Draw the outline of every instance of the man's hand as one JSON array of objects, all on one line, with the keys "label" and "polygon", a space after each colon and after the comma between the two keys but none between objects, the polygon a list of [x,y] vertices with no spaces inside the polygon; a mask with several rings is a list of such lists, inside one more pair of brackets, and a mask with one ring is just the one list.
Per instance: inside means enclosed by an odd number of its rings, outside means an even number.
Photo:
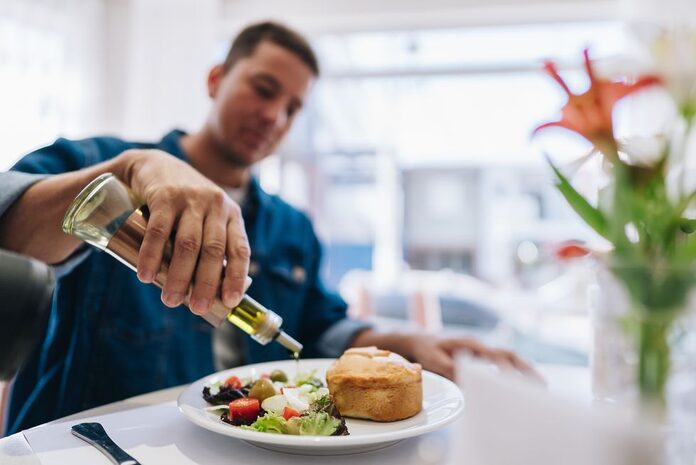
[{"label": "man's hand", "polygon": [[455,369],[454,356],[456,352],[465,351],[474,356],[489,360],[504,369],[511,369],[541,381],[542,379],[533,368],[510,351],[490,348],[470,338],[441,338],[437,336],[420,333],[401,334],[397,333],[380,333],[369,329],[358,333],[351,345],[357,347],[374,345],[380,348],[393,351],[413,361],[421,364],[424,369],[440,374],[450,379],[455,379]]},{"label": "man's hand", "polygon": [[454,356],[456,352],[462,351],[469,352],[472,356],[488,360],[503,369],[516,371],[541,379],[531,366],[526,363],[511,351],[488,347],[470,338],[439,338],[435,336],[423,335],[412,335],[413,340],[411,342],[414,360],[422,365],[424,369],[443,375],[450,379],[454,379],[455,375]]},{"label": "man's hand", "polygon": [[[160,150],[129,150],[120,156],[124,163],[122,178],[146,203],[150,213],[147,229],[139,254],[137,267],[139,280],[148,283],[152,282],[160,268],[165,245],[174,231],[173,251],[166,282],[163,288],[162,300],[169,308],[182,304],[190,286],[194,286],[189,301],[193,313],[202,314],[208,311],[221,287],[223,304],[230,307],[236,305],[242,297],[249,264],[250,250],[239,206],[230,199],[222,189],[186,163]],[[228,261],[224,276],[220,284],[224,258]]]}]

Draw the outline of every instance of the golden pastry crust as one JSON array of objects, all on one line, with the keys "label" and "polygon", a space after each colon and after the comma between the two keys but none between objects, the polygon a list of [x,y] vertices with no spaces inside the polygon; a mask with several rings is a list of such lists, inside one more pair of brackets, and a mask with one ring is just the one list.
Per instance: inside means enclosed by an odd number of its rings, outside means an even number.
[{"label": "golden pastry crust", "polygon": [[349,349],[336,361],[331,365],[326,375],[328,386],[339,412],[345,416],[385,422],[405,419],[416,415],[422,408],[422,384],[421,365],[409,362],[397,354],[374,347],[369,347]]}]

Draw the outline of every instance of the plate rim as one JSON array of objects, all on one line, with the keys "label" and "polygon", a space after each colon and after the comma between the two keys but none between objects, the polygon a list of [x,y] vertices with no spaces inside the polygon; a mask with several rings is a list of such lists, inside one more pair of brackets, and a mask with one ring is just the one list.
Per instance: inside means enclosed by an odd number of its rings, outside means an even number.
[{"label": "plate rim", "polygon": [[[186,410],[191,409],[197,413],[201,410],[185,402],[184,398],[189,396],[194,390],[198,392],[211,377],[224,377],[226,373],[232,372],[243,369],[251,369],[258,366],[279,363],[286,364],[295,362],[291,360],[279,360],[245,365],[215,372],[199,379],[190,384],[177,398],[177,408],[189,421],[203,428],[213,432],[245,441],[294,447],[348,447],[398,441],[428,433],[441,428],[455,421],[464,412],[464,396],[459,387],[449,379],[426,370],[422,371],[423,376],[444,384],[448,388],[457,393],[457,405],[453,412],[445,417],[430,423],[415,426],[407,429],[357,436],[300,436],[275,434],[246,430],[223,423],[215,423],[210,417],[191,414]],[[301,359],[305,362],[328,365],[337,359],[330,358]]]}]

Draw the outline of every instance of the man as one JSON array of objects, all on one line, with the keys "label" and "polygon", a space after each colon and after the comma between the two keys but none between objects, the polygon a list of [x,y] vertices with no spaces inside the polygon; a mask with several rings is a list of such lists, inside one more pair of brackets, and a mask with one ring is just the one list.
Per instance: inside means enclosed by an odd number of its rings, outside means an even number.
[{"label": "man", "polygon": [[[211,69],[207,83],[212,105],[208,117],[199,131],[189,134],[174,130],[156,144],[136,143],[105,137],[74,141],[62,139],[21,159],[8,181],[15,184],[0,201],[0,245],[57,265],[58,283],[50,319],[41,346],[15,379],[8,412],[10,433],[77,411],[145,392],[192,381],[213,371],[212,330],[204,321],[181,309],[166,311],[162,306],[179,307],[190,284],[193,288],[190,309],[198,315],[207,312],[219,285],[224,302],[231,307],[239,301],[247,272],[254,279],[249,294],[284,317],[284,329],[305,345],[303,357],[336,356],[349,346],[376,345],[403,354],[431,370],[453,376],[452,352],[459,347],[525,369],[525,365],[509,352],[488,350],[470,340],[439,340],[415,334],[379,334],[364,323],[346,318],[346,303],[324,289],[319,279],[320,247],[308,218],[276,197],[264,193],[250,173],[252,165],[272,153],[287,132],[318,74],[317,60],[307,42],[295,32],[275,23],[261,23],[247,28],[235,39],[224,63]],[[151,283],[161,260],[164,243],[175,231],[173,256],[166,284],[160,294],[154,286],[143,286],[127,268],[105,254],[84,247],[60,232],[60,222],[69,202],[93,177],[111,170],[146,200],[151,215],[138,262],[138,279]],[[276,344],[262,346],[223,330],[226,365],[284,358],[283,348]],[[224,257],[229,261],[220,284]],[[237,197],[241,208],[230,197]]]}]

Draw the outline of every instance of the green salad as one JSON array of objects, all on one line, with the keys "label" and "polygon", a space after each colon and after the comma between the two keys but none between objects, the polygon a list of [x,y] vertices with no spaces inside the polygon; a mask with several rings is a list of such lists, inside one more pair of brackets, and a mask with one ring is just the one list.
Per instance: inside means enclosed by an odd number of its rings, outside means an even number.
[{"label": "green salad", "polygon": [[337,410],[325,383],[312,372],[300,374],[291,380],[282,370],[275,370],[270,373],[265,373],[256,379],[242,379],[232,376],[223,381],[217,381],[203,387],[203,397],[211,406],[208,410],[221,412],[220,417],[222,421],[244,429],[267,433],[280,434],[324,436],[349,435],[344,419]]}]

